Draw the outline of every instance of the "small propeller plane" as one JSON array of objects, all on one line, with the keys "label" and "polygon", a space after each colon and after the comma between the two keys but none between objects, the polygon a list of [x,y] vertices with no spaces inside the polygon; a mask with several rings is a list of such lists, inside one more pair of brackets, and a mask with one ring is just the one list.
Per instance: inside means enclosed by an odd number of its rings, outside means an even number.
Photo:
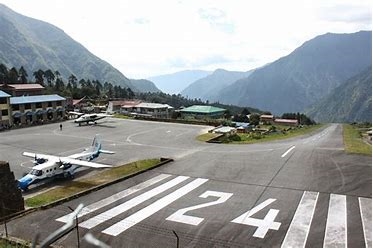
[{"label": "small propeller plane", "polygon": [[91,122],[93,122],[95,124],[97,124],[97,120],[99,120],[108,117],[113,117],[113,115],[102,113],[98,113],[86,114],[78,112],[69,112],[70,115],[75,115],[79,117],[73,121],[79,124],[80,127],[82,123],[87,123],[87,125]]},{"label": "small propeller plane", "polygon": [[62,156],[58,156],[42,154],[38,154],[29,152],[24,152],[23,155],[25,156],[34,158],[34,163],[35,165],[27,175],[18,180],[18,186],[21,190],[26,191],[31,184],[34,184],[42,180],[55,177],[59,177],[72,178],[74,175],[76,169],[81,166],[85,167],[96,168],[104,168],[113,167],[109,165],[92,162],[90,161],[98,157],[100,153],[109,154],[114,154],[114,152],[101,149],[101,143],[99,139],[98,135],[96,135],[91,146],[87,148],[81,153],[71,155],[66,157]]}]

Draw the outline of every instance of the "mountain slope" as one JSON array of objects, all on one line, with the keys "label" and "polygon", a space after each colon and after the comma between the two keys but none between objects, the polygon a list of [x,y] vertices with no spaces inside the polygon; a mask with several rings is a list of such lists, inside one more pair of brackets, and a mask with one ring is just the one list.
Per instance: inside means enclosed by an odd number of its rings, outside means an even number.
[{"label": "mountain slope", "polygon": [[194,82],[184,89],[180,94],[187,97],[191,99],[199,98],[203,100],[216,101],[218,92],[224,88],[230,85],[239,79],[249,76],[252,72],[252,71],[247,72],[229,71],[221,69],[217,69],[211,74]]},{"label": "mountain slope", "polygon": [[137,89],[141,92],[152,92],[150,93],[157,92],[161,92],[155,85],[154,83],[148,80],[144,79],[130,79],[132,84],[136,86]]},{"label": "mountain slope", "polygon": [[307,115],[319,122],[371,122],[372,118],[372,68],[369,67],[357,75],[351,78],[332,91],[329,95],[322,99],[319,103],[315,104],[311,110],[307,111]]},{"label": "mountain slope", "polygon": [[327,34],[319,36],[305,43],[290,54],[262,68],[258,69],[247,78],[239,80],[223,91],[218,97],[220,102],[244,106],[252,106],[279,114],[286,112],[301,112],[314,103],[329,93],[347,79],[356,74],[371,64],[372,58],[372,40],[371,31],[362,31],[351,34]]},{"label": "mountain slope", "polygon": [[166,93],[173,94],[177,94],[179,93],[189,85],[195,81],[208,75],[212,73],[208,71],[198,70],[184,70],[186,71],[182,71],[170,74],[161,75],[148,78],[150,81],[154,82],[157,87],[162,91]]},{"label": "mountain slope", "polygon": [[68,78],[72,73],[79,79],[85,79],[98,80],[102,82],[109,82],[113,84],[131,88],[136,90],[136,87],[120,72],[112,66],[91,53],[83,46],[71,38],[60,29],[48,23],[21,15],[11,10],[4,5],[0,3],[0,63],[5,64],[8,68],[14,67],[19,68],[23,66],[29,74],[29,80],[33,79],[32,73],[39,69],[45,70],[50,69],[54,71],[58,70],[63,78]]}]

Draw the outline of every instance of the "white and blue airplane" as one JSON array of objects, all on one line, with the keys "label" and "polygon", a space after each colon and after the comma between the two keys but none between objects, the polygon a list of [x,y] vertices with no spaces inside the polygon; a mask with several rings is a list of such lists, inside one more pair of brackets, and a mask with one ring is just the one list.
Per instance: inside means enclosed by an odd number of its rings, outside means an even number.
[{"label": "white and blue airplane", "polygon": [[110,154],[114,154],[114,152],[101,149],[101,143],[99,139],[98,135],[96,135],[91,146],[87,148],[81,153],[71,155],[67,157],[33,153],[29,152],[24,152],[23,155],[25,156],[34,158],[35,165],[27,175],[18,180],[18,186],[21,190],[26,191],[30,185],[34,184],[48,178],[59,177],[72,178],[74,175],[76,169],[81,166],[85,167],[96,168],[104,168],[113,167],[109,165],[92,162],[90,161],[98,157],[100,153]]}]

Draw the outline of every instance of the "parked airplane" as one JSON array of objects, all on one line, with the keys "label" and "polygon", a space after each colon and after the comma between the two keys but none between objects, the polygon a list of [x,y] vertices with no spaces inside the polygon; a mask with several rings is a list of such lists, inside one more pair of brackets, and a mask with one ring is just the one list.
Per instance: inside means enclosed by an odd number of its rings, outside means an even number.
[{"label": "parked airplane", "polygon": [[96,135],[91,146],[87,148],[81,153],[71,155],[67,157],[32,153],[30,152],[24,152],[23,155],[25,156],[34,158],[34,163],[36,164],[27,175],[18,180],[18,187],[23,190],[26,191],[30,185],[38,182],[45,179],[55,177],[73,177],[76,169],[81,166],[95,168],[103,168],[112,167],[109,165],[91,162],[90,161],[98,157],[100,153],[113,154],[114,152],[101,149],[101,143],[99,139],[98,135]]},{"label": "parked airplane", "polygon": [[106,114],[104,113],[100,113],[86,114],[78,112],[70,112],[68,113],[72,115],[76,115],[79,117],[73,121],[79,124],[79,127],[82,123],[86,123],[89,124],[89,122],[94,122],[92,123],[97,124],[97,120],[99,120],[108,117],[112,117],[113,115]]}]

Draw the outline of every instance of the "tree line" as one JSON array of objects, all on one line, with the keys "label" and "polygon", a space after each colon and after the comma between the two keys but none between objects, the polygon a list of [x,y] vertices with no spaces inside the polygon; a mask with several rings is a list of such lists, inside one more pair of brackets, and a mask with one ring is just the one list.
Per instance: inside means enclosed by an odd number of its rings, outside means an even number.
[{"label": "tree line", "polygon": [[71,97],[77,99],[86,96],[95,99],[102,99],[125,98],[131,99],[135,97],[135,94],[130,87],[122,87],[108,82],[102,83],[98,80],[82,79],[78,80],[76,76],[72,74],[68,77],[67,82],[64,81],[59,71],[54,71],[50,69],[46,70],[39,69],[39,70],[33,72],[34,81],[29,81],[27,72],[23,66],[18,69],[14,67],[8,69],[4,64],[0,64],[0,83],[7,84],[19,84],[36,83],[45,87],[47,94],[59,94],[65,97]]},{"label": "tree line", "polygon": [[[100,100],[123,99],[137,99],[149,102],[167,104],[177,109],[183,107],[187,107],[193,105],[210,105],[226,109],[225,117],[228,119],[232,115],[234,121],[245,122],[258,122],[259,114],[270,114],[270,112],[263,112],[257,109],[222,104],[218,102],[211,103],[200,99],[190,99],[178,94],[169,94],[161,92],[134,92],[131,88],[114,85],[108,81],[102,84],[99,80],[79,79],[72,73],[68,78],[66,83],[59,72],[50,69],[44,70],[40,69],[33,72],[34,81],[29,81],[27,72],[22,65],[19,69],[13,67],[9,70],[4,64],[0,64],[0,84],[17,84],[36,83],[45,87],[47,94],[58,94],[65,97],[71,97],[74,99],[79,99],[85,96],[94,99]],[[314,124],[314,121],[305,115],[298,113],[284,113],[281,118],[292,119],[297,119],[300,124],[307,125]],[[248,120],[247,115],[253,113],[252,118]]]},{"label": "tree line", "polygon": [[115,85],[109,82],[102,83],[98,80],[82,79],[79,80],[76,76],[72,74],[68,77],[67,82],[64,81],[59,71],[54,71],[50,69],[46,70],[40,69],[32,73],[33,81],[28,80],[28,74],[24,67],[18,69],[14,67],[8,69],[4,64],[0,64],[0,83],[11,84],[17,84],[36,83],[42,85],[45,89],[47,94],[58,94],[65,97],[71,97],[74,99],[78,99],[85,96],[97,100],[126,99],[134,99],[134,98],[148,102],[167,104],[175,108],[186,107],[193,105],[211,105],[227,109],[226,116],[230,116],[232,114],[241,112],[244,108],[230,105],[226,105],[218,103],[210,103],[207,101],[203,101],[200,99],[189,99],[179,94],[172,94],[172,95],[161,92],[136,92],[131,89],[132,88]]}]

